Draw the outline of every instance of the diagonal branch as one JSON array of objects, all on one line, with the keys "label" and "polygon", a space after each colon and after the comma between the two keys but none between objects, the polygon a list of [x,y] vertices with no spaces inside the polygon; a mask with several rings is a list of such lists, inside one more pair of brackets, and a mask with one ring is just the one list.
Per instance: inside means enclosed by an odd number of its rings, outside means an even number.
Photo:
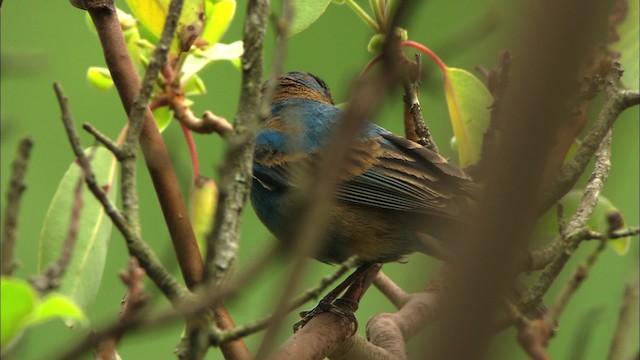
[{"label": "diagonal branch", "polygon": [[168,271],[159,260],[151,248],[140,237],[139,233],[134,231],[119,209],[111,201],[103,189],[97,182],[87,157],[83,150],[72,119],[67,99],[60,85],[55,82],[54,87],[61,109],[63,122],[73,150],[79,164],[83,171],[85,181],[89,189],[102,205],[110,219],[122,234],[126,241],[129,253],[137,258],[152,280],[169,299],[174,301],[187,296],[188,292]]}]

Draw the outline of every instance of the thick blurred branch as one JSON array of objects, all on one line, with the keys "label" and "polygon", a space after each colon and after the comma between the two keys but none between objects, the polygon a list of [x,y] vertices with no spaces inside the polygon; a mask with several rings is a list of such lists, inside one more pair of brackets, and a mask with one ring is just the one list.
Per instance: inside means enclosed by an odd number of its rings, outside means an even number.
[{"label": "thick blurred branch", "polygon": [[486,174],[486,182],[476,213],[467,229],[456,234],[467,240],[455,260],[448,281],[448,288],[440,328],[428,351],[437,359],[484,359],[491,335],[492,318],[514,281],[517,263],[515,255],[525,247],[524,239],[528,239],[537,217],[536,204],[543,179],[542,175],[550,159],[553,136],[567,118],[567,101],[578,93],[578,76],[579,64],[587,53],[591,31],[598,15],[606,14],[598,1],[585,2],[574,0],[558,1],[546,0],[532,3],[522,43],[524,48],[517,53],[517,58],[524,59],[510,76],[509,83],[499,115],[501,119],[501,136],[489,153],[482,155],[486,160],[480,173]]},{"label": "thick blurred branch", "polygon": [[24,180],[25,179],[27,167],[33,143],[30,138],[24,138],[19,142],[17,155],[12,165],[11,176],[9,184],[9,189],[7,193],[7,204],[5,209],[2,236],[1,271],[2,276],[10,276],[13,272],[16,266],[14,257],[16,241],[16,234],[22,195],[26,187]]}]

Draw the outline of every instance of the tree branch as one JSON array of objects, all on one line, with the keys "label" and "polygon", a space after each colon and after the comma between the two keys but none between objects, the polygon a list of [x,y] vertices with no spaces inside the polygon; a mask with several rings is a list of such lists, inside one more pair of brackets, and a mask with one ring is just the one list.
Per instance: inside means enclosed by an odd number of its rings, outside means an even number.
[{"label": "tree branch", "polygon": [[[153,182],[173,243],[186,284],[191,287],[202,278],[202,263],[194,234],[188,219],[187,212],[165,143],[158,131],[152,113],[146,106],[148,100],[149,86],[153,86],[153,79],[157,78],[157,67],[164,65],[168,48],[165,40],[156,47],[151,65],[145,76],[145,82],[151,82],[142,87],[139,78],[129,56],[123,34],[117,17],[113,0],[84,0],[84,7],[88,10],[97,30],[103,49],[106,62],[121,99],[123,106],[131,121],[142,117],[145,119],[139,123],[131,123],[130,136],[140,133],[139,141],[145,157],[146,164]],[[170,20],[165,22],[162,38],[166,38],[168,33],[173,33],[182,0],[172,0],[169,13]],[[125,172],[123,167],[123,176],[133,178],[129,172]],[[132,145],[126,145],[127,152],[131,152]],[[127,208],[133,205],[123,203],[123,207]],[[123,181],[123,193],[125,187]],[[132,144],[131,140],[126,142]],[[151,277],[151,273],[146,269]]]},{"label": "tree branch", "polygon": [[621,113],[628,108],[640,104],[640,94],[636,91],[623,90],[618,87],[618,81],[620,74],[616,72],[612,72],[609,76],[608,81],[608,96],[601,110],[595,120],[593,128],[585,138],[576,153],[569,162],[564,165],[561,171],[555,179],[547,192],[544,196],[539,209],[540,213],[543,213],[564,196],[576,183],[587,167],[596,150]]},{"label": "tree branch", "polygon": [[[597,151],[596,156],[596,162],[591,177],[588,182],[581,200],[575,213],[567,225],[566,233],[573,233],[584,228],[596,204],[600,193],[608,176],[610,165],[611,130],[609,130]],[[561,250],[557,252],[553,262],[547,266],[529,292],[522,300],[523,308],[523,312],[527,313],[541,302],[542,298],[558,275],[570,257],[577,247],[582,236],[563,238],[564,245]]]},{"label": "tree branch", "polygon": [[5,210],[2,237],[1,272],[2,276],[10,276],[13,272],[16,266],[14,257],[16,242],[16,234],[22,195],[26,187],[24,181],[31,150],[34,142],[28,137],[23,139],[19,142],[17,155],[12,165],[11,176],[9,184],[9,189],[7,193],[7,204]]}]

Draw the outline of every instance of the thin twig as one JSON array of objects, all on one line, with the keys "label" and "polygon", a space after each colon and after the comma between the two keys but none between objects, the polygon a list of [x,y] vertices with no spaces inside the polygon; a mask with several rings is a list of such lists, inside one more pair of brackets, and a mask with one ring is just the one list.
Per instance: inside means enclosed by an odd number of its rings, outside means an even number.
[{"label": "thin twig", "polygon": [[606,242],[602,241],[583,263],[581,263],[564,286],[545,316],[545,321],[550,327],[554,327],[562,312],[564,310],[570,299],[575,293],[586,278],[601,252],[606,248]]},{"label": "thin twig", "polygon": [[[567,225],[567,232],[570,233],[578,232],[583,230],[597,202],[600,193],[609,174],[610,166],[611,130],[609,130],[599,147],[596,153],[596,162],[590,179],[587,184],[582,198],[575,213]],[[534,284],[528,294],[523,299],[524,308],[523,312],[528,313],[528,311],[539,304],[542,298],[558,275],[578,245],[583,236],[577,236],[574,238],[567,237],[566,242],[562,241],[554,260],[548,265]]]},{"label": "thin twig", "polygon": [[84,123],[82,128],[94,136],[97,141],[104,145],[107,149],[113,153],[117,160],[121,160],[124,158],[124,154],[121,148],[117,144],[117,143],[88,123]]},{"label": "thin twig", "polygon": [[[144,289],[144,285],[142,281],[145,275],[145,271],[140,266],[135,257],[130,257],[128,271],[120,273],[121,279],[127,288],[127,293],[122,301],[120,317],[120,322],[129,320],[146,305],[149,299]],[[120,336],[114,336],[104,340],[99,344],[94,360],[112,360],[117,352],[117,345],[120,340]]]},{"label": "thin twig", "polygon": [[403,86],[405,93],[403,98],[405,106],[405,119],[408,117],[410,121],[405,121],[405,132],[415,135],[416,138],[408,137],[411,140],[415,141],[420,144],[437,153],[439,152],[438,148],[424,120],[420,103],[418,98],[418,94],[421,83],[421,58],[420,54],[416,54],[415,68],[418,70],[416,76],[408,76],[403,82]]},{"label": "thin twig", "polygon": [[611,94],[608,97],[595,120],[593,128],[585,138],[571,160],[565,164],[560,172],[551,185],[548,191],[544,195],[539,207],[539,211],[543,213],[567,193],[576,183],[585,170],[599,145],[603,140],[608,131],[624,110],[640,103],[640,95],[637,91],[623,90],[618,89],[615,84],[617,74],[614,73],[609,81],[613,83],[609,86],[614,88],[608,92]]},{"label": "thin twig", "polygon": [[17,155],[12,165],[11,176],[9,184],[9,189],[7,193],[7,204],[5,210],[2,237],[1,272],[3,276],[10,276],[16,267],[14,257],[16,242],[16,235],[22,194],[26,188],[24,181],[31,150],[34,142],[28,137],[23,139],[19,142]]},{"label": "thin twig", "polygon": [[50,290],[57,288],[60,284],[60,279],[64,274],[72,257],[75,247],[83,202],[83,179],[81,174],[77,181],[74,189],[73,202],[67,235],[60,250],[60,256],[52,263],[40,274],[31,280],[32,285],[39,293],[43,294]]},{"label": "thin twig", "polygon": [[638,305],[638,300],[639,282],[637,277],[626,285],[620,309],[618,321],[611,344],[608,360],[623,360],[630,359],[628,350],[629,338],[631,337],[634,324],[636,324],[637,315]]}]

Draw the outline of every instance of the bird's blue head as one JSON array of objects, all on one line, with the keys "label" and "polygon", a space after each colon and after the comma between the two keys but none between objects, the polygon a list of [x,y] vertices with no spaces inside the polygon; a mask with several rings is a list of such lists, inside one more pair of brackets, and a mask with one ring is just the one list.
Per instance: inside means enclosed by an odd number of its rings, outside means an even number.
[{"label": "bird's blue head", "polygon": [[305,99],[333,105],[334,101],[328,87],[324,81],[312,74],[304,72],[295,71],[284,74],[278,78],[273,100],[272,104],[276,104],[286,100],[295,99]]}]

